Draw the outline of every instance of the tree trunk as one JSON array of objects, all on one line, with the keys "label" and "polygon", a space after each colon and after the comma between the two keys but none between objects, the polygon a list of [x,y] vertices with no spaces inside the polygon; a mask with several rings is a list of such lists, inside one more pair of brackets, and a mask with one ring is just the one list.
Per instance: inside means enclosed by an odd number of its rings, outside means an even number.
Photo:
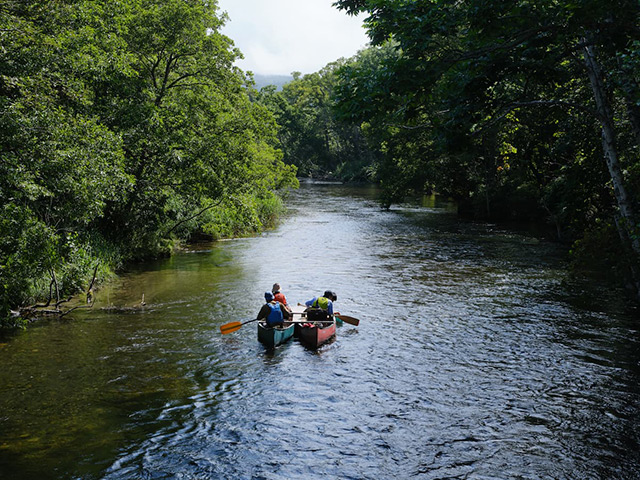
[{"label": "tree trunk", "polygon": [[[615,139],[615,133],[612,109],[605,89],[602,71],[595,55],[594,48],[589,42],[585,42],[584,53],[585,64],[589,79],[591,84],[599,120],[601,124],[603,149],[608,169],[610,174],[619,211],[622,222],[616,222],[620,236],[624,244],[629,246],[634,256],[634,264],[640,259],[640,237],[634,233],[637,228],[632,203],[624,184],[624,177],[619,162]],[[636,287],[640,286],[640,278],[637,278],[637,270],[634,271],[636,278],[633,279]],[[636,292],[640,295],[640,289]]]}]

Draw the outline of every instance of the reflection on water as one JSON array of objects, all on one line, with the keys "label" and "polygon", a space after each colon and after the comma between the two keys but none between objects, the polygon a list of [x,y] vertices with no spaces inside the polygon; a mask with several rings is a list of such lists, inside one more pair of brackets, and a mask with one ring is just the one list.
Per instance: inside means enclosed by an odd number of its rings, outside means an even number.
[{"label": "reflection on water", "polygon": [[[636,308],[625,304],[619,292],[567,276],[562,252],[553,244],[494,226],[457,220],[450,204],[434,198],[384,211],[378,208],[374,189],[306,184],[290,198],[291,212],[279,228],[258,237],[217,243],[135,268],[116,285],[100,291],[95,309],[39,325],[0,343],[0,478],[211,478],[331,478],[624,479],[640,477],[638,433],[640,354]],[[337,310],[361,319],[359,328],[344,324],[333,343],[313,352],[294,341],[268,353],[257,341],[254,323],[226,336],[218,328],[226,322],[255,318],[265,291],[278,280],[291,303],[303,302],[328,288],[338,292]]]}]

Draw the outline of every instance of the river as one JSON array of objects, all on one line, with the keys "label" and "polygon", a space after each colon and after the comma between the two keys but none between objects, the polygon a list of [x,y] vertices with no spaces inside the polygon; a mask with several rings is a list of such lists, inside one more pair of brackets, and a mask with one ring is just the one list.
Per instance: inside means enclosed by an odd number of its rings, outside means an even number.
[{"label": "river", "polygon": [[[626,302],[622,293],[592,281],[571,278],[562,247],[524,232],[458,219],[451,203],[431,198],[420,204],[406,204],[384,211],[377,206],[375,189],[325,184],[305,184],[289,198],[289,213],[278,228],[256,237],[219,242],[132,268],[113,285],[98,292],[96,306],[61,319],[41,322],[0,342],[0,478],[7,479],[494,479],[640,479],[640,309]],[[335,340],[315,352],[294,341],[268,352],[257,342],[255,322],[227,335],[219,334],[222,323],[255,318],[267,289],[277,280],[291,303],[302,302],[328,289],[337,291],[336,310],[360,319],[360,326],[340,326]]]}]

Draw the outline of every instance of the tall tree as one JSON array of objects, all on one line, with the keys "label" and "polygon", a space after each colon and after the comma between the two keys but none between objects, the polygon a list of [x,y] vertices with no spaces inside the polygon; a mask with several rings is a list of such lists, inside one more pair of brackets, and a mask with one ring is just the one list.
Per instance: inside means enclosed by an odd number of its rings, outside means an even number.
[{"label": "tall tree", "polygon": [[78,45],[73,45],[74,28],[66,23],[67,16],[74,7],[73,2],[5,2],[0,10],[0,33],[3,47],[0,68],[0,239],[0,319],[13,307],[36,294],[50,282],[56,281],[56,291],[63,295],[75,290],[90,268],[91,255],[79,239],[78,232],[85,232],[92,221],[104,214],[107,203],[116,199],[130,188],[130,180],[124,171],[124,160],[120,138],[102,124],[90,110],[91,94],[86,85],[76,74],[79,63]]},{"label": "tall tree", "polygon": [[[638,233],[637,199],[628,186],[634,183],[627,172],[634,164],[631,147],[637,148],[637,136],[633,127],[636,118],[637,91],[635,81],[638,73],[635,47],[640,36],[640,6],[636,0],[616,0],[608,3],[602,0],[531,1],[475,0],[459,2],[449,0],[380,2],[375,0],[339,0],[334,5],[350,14],[368,13],[366,24],[373,44],[380,45],[392,38],[402,56],[392,74],[403,81],[391,82],[398,101],[393,114],[409,127],[421,126],[443,132],[443,138],[462,138],[458,145],[466,145],[478,154],[473,164],[480,167],[482,159],[492,158],[493,165],[505,149],[500,132],[526,109],[562,109],[566,114],[581,117],[588,115],[601,131],[601,153],[605,158],[619,219],[617,223],[620,235],[637,260],[640,256],[640,243]],[[617,114],[626,103],[628,114],[625,121]],[[640,293],[640,275],[635,273],[636,288]],[[363,100],[353,89],[354,98]]]},{"label": "tall tree", "polygon": [[342,59],[327,65],[318,72],[302,76],[297,71],[292,81],[284,85],[280,93],[273,88],[263,88],[257,98],[260,103],[266,106],[275,114],[279,129],[279,140],[285,156],[285,161],[298,167],[300,174],[321,177],[327,176],[347,180],[362,180],[366,178],[366,167],[371,161],[372,154],[361,132],[360,125],[349,121],[341,121],[334,111],[337,82],[336,72],[346,61]]},{"label": "tall tree", "polygon": [[174,239],[186,239],[195,232],[234,234],[239,230],[258,230],[272,219],[280,204],[279,190],[296,185],[295,168],[284,165],[276,144],[276,124],[268,109],[249,101],[250,81],[233,63],[239,54],[232,41],[219,32],[225,19],[214,0],[126,0],[120,1],[66,0],[26,2],[8,0],[0,5],[0,156],[0,322],[10,309],[22,306],[54,290],[57,298],[75,292],[97,263],[113,269],[121,261],[167,251]]}]

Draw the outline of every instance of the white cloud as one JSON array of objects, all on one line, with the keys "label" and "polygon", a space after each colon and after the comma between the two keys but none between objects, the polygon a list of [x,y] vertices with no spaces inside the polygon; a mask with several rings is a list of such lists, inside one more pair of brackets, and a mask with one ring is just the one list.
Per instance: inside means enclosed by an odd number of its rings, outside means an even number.
[{"label": "white cloud", "polygon": [[220,11],[227,11],[230,19],[221,31],[233,40],[246,58],[237,62],[238,67],[260,74],[289,74],[294,71],[305,73],[311,73],[319,70],[327,64],[341,57],[351,57],[367,44],[368,39],[362,26],[362,19],[358,17],[351,17],[331,6],[334,0],[219,0]]}]

